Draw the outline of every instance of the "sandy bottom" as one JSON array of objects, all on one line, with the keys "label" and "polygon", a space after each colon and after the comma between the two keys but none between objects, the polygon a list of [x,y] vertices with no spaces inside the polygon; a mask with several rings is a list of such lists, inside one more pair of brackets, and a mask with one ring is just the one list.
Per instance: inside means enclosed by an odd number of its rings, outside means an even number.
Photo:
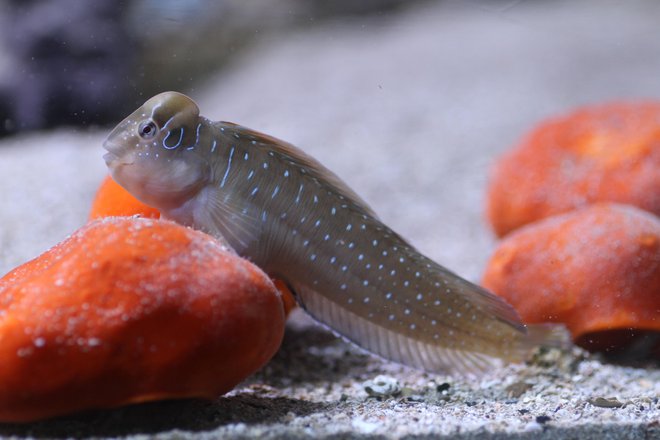
[{"label": "sandy bottom", "polygon": [[[420,7],[395,16],[346,19],[263,39],[227,70],[189,93],[197,99],[204,115],[212,119],[231,120],[285,139],[305,149],[344,179],[373,206],[383,220],[433,259],[470,279],[477,281],[495,242],[481,216],[489,164],[540,119],[586,104],[617,99],[659,98],[660,39],[656,38],[660,4],[654,1],[592,2],[522,2],[510,9],[494,9],[475,2],[444,2]],[[44,436],[118,436],[152,433],[164,438],[220,437],[229,438],[405,437],[498,438],[660,438],[660,370],[655,366],[621,366],[581,353],[544,352],[527,365],[510,366],[479,379],[461,379],[412,371],[367,355],[299,316],[293,318],[281,351],[263,371],[225,397],[211,403],[191,401],[150,404],[23,426],[0,426],[0,434]],[[16,137],[0,142],[0,187],[4,202],[0,217],[0,272],[4,272],[49,248],[84,223],[91,199],[105,172],[100,144],[107,131],[62,131]],[[379,376],[383,395],[370,396],[364,383]]]}]

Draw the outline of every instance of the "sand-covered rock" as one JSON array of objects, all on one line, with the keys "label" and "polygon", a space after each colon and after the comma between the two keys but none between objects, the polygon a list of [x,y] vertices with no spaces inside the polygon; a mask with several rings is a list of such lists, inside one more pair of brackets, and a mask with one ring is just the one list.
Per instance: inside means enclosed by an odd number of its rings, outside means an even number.
[{"label": "sand-covered rock", "polygon": [[506,299],[518,312],[525,323],[558,322],[566,324],[576,342],[589,349],[615,352],[633,348],[636,341],[643,345],[646,338],[645,355],[654,355],[660,358],[660,346],[655,347],[653,338],[660,334],[660,219],[654,215],[631,206],[611,204],[598,204],[568,213],[551,217],[528,225],[507,236],[498,246],[487,266],[482,285]]},{"label": "sand-covered rock", "polygon": [[643,101],[594,105],[542,122],[515,147],[498,160],[493,170],[488,190],[487,216],[495,232],[501,236],[521,226],[539,219],[580,208],[596,202],[612,202],[633,205],[660,216],[660,102]]},{"label": "sand-covered rock", "polygon": [[145,401],[192,397],[212,399],[228,391],[267,362],[279,347],[284,330],[284,309],[281,297],[268,277],[255,266],[228,251],[220,242],[207,235],[167,221],[135,218],[110,218],[91,222],[61,243],[0,279],[0,416],[0,422],[23,422],[84,410],[111,407]]}]

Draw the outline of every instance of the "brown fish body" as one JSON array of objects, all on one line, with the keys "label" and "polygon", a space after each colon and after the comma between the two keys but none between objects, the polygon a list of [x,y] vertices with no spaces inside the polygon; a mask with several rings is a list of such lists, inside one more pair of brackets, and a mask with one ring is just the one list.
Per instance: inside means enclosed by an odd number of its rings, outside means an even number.
[{"label": "brown fish body", "polygon": [[[520,323],[514,310],[500,299],[461,278],[424,256],[379,220],[367,205],[333,174],[295,147],[270,137],[230,123],[216,123],[199,116],[196,105],[184,95],[169,93],[154,97],[118,126],[104,145],[110,152],[106,159],[116,180],[144,202],[159,208],[165,216],[225,239],[237,252],[292,286],[301,305],[313,316],[341,335],[363,347],[386,358],[427,370],[468,372],[482,370],[500,360],[521,361],[534,346],[556,336],[554,329],[537,328],[530,332]],[[141,131],[152,122],[155,133],[140,141]]]}]

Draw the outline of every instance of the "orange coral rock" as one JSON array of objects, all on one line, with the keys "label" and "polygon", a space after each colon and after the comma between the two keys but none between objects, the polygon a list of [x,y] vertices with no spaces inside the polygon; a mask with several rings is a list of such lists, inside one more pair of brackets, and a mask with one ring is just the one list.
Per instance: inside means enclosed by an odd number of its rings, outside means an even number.
[{"label": "orange coral rock", "polygon": [[0,279],[0,422],[23,422],[93,408],[103,408],[157,399],[195,397],[211,399],[226,392],[265,364],[279,347],[284,331],[284,313],[282,299],[267,276],[254,265],[226,251],[218,241],[204,234],[167,221],[135,218],[112,218],[92,222],[41,256],[14,270]]},{"label": "orange coral rock", "polygon": [[483,280],[483,285],[504,298],[516,309],[525,323],[562,322],[566,324],[578,344],[594,350],[608,350],[622,348],[629,344],[635,333],[660,332],[660,218],[634,207],[611,204],[601,204],[546,219],[520,229],[503,240],[489,261]]},{"label": "orange coral rock", "polygon": [[297,303],[294,295],[287,284],[283,281],[278,279],[272,279],[275,286],[281,294],[285,312],[287,318],[291,311],[297,307]]},{"label": "orange coral rock", "polygon": [[596,202],[614,202],[634,205],[660,216],[660,103],[614,103],[581,109],[569,115],[543,122],[516,147],[498,161],[491,176],[487,201],[487,216],[496,233],[501,236],[527,223],[549,216],[569,211]]},{"label": "orange coral rock", "polygon": [[89,220],[106,217],[115,216],[128,216],[139,215],[146,218],[159,218],[160,214],[158,210],[142,203],[135,198],[126,190],[118,184],[108,175],[101,184],[94,199],[89,216]]}]

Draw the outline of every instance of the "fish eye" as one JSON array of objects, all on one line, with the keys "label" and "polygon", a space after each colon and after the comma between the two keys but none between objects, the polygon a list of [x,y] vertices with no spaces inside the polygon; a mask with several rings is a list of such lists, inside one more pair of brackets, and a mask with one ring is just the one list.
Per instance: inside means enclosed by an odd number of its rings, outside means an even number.
[{"label": "fish eye", "polygon": [[156,124],[152,120],[148,120],[140,123],[138,127],[138,133],[140,137],[146,140],[151,139],[156,135],[158,128]]}]

